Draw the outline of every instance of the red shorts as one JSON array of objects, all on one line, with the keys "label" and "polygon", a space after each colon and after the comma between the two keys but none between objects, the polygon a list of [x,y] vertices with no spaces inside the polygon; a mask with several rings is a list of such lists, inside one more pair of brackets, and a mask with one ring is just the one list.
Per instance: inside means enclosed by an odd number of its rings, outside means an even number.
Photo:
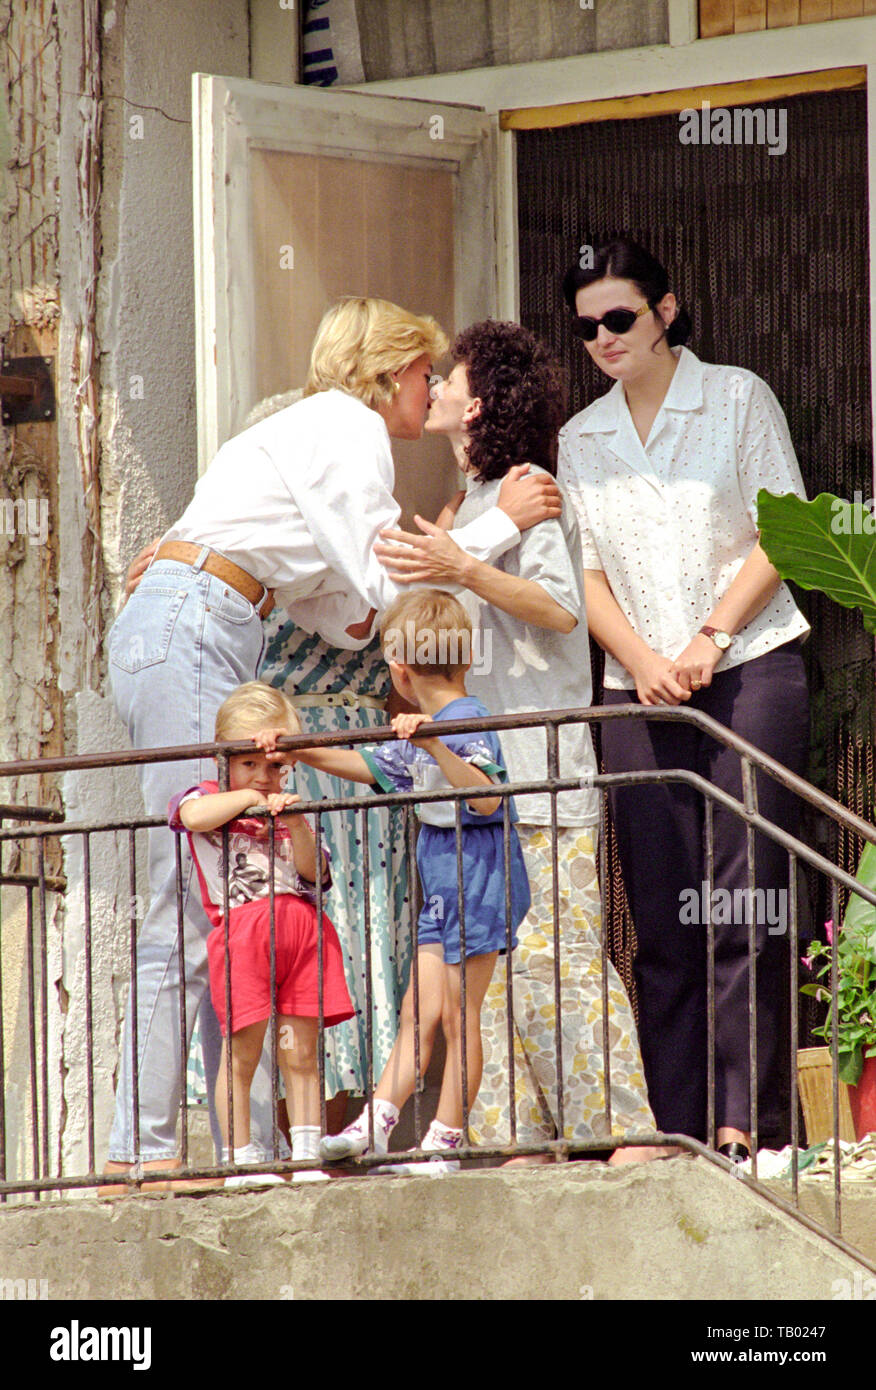
[{"label": "red shorts", "polygon": [[[275,896],[275,948],[277,1013],[283,1016],[319,1017],[318,952],[317,916],[315,906],[293,895],[285,894]],[[270,1017],[271,1010],[270,907],[267,897],[231,909],[229,926],[232,1033]],[[353,1016],[337,933],[329,918],[323,913],[323,1010],[325,1026],[332,1026]],[[207,944],[211,999],[224,1037],[226,1033],[225,942],[224,926],[211,930]]]}]

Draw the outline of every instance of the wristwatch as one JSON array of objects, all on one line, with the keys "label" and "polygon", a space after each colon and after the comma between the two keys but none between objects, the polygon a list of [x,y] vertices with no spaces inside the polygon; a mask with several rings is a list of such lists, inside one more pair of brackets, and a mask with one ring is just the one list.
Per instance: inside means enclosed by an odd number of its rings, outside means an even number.
[{"label": "wristwatch", "polygon": [[706,625],[704,625],[698,630],[703,634],[710,638],[722,652],[727,650],[731,644],[733,638],[728,633]]}]

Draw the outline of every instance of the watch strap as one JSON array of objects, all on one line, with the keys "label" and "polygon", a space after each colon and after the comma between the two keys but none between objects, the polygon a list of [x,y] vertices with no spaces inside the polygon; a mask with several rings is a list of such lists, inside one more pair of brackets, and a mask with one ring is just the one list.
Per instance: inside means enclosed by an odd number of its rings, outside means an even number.
[{"label": "watch strap", "polygon": [[710,638],[720,650],[725,651],[729,646],[732,639],[730,635],[724,631],[704,624],[698,631]]}]

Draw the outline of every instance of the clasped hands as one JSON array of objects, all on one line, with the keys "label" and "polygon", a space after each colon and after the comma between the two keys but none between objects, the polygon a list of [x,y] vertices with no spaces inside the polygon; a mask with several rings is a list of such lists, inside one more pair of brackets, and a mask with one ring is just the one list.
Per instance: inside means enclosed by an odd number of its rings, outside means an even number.
[{"label": "clasped hands", "polygon": [[692,694],[711,685],[712,673],[724,654],[706,634],[698,633],[675,660],[670,660],[649,649],[646,655],[630,669],[636,683],[636,691],[640,703],[647,706],[660,704],[677,705],[690,699]]}]

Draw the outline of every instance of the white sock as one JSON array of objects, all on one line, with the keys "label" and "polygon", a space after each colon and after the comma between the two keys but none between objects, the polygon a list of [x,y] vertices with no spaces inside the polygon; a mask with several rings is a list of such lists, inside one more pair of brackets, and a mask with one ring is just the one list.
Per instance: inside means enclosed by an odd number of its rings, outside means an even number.
[{"label": "white sock", "polygon": [[436,1119],[432,1121],[426,1134],[423,1139],[421,1147],[425,1150],[454,1151],[462,1146],[462,1129],[447,1126]]},{"label": "white sock", "polygon": [[[389,1138],[399,1118],[399,1109],[392,1102],[376,1097],[373,1101],[374,1131],[374,1152],[381,1154],[387,1153]],[[368,1110],[367,1105],[355,1122],[346,1127],[343,1133],[351,1133],[368,1137]]]},{"label": "white sock", "polygon": [[319,1159],[320,1126],[291,1126],[290,1131],[292,1143],[292,1159],[297,1160]]},{"label": "white sock", "polygon": [[[249,1144],[240,1144],[234,1150],[234,1163],[261,1163],[261,1151],[258,1144]],[[222,1163],[231,1163],[231,1157],[226,1147],[222,1152]]]}]

